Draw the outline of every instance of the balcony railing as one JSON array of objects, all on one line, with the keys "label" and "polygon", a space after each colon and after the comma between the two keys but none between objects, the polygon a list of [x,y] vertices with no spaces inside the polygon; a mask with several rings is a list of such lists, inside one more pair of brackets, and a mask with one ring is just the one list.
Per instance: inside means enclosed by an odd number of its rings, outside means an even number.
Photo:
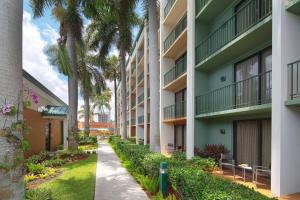
[{"label": "balcony railing", "polygon": [[136,125],[136,119],[135,118],[131,118],[131,124],[132,126]]},{"label": "balcony railing", "polygon": [[144,115],[140,116],[138,118],[138,123],[139,125],[144,123]]},{"label": "balcony railing", "polygon": [[295,99],[300,98],[300,80],[299,82],[300,74],[300,60],[292,63],[288,64],[288,85],[289,97],[291,100]]},{"label": "balcony railing", "polygon": [[164,120],[166,120],[182,118],[186,117],[186,101],[181,101],[183,102],[178,102],[173,105],[169,106],[164,108]]},{"label": "balcony railing", "polygon": [[131,86],[131,91],[134,91],[136,86],[134,82]]},{"label": "balcony railing", "polygon": [[179,22],[172,31],[167,37],[164,42],[164,52],[166,52],[175,41],[182,32],[186,29],[187,25],[187,16],[185,15]]},{"label": "balcony railing", "polygon": [[197,14],[206,6],[209,1],[210,0],[196,0],[195,4],[196,2],[196,14]]},{"label": "balcony railing", "polygon": [[136,102],[134,101],[132,101],[131,104],[131,108],[134,108],[136,106]]},{"label": "balcony railing", "polygon": [[144,93],[142,94],[138,97],[138,104],[139,104],[144,101]]},{"label": "balcony railing", "polygon": [[134,73],[136,69],[136,65],[133,65],[132,68],[131,74],[135,74]]},{"label": "balcony railing", "polygon": [[138,85],[144,78],[144,72],[142,72],[138,77]]},{"label": "balcony railing", "polygon": [[165,86],[171,82],[175,80],[179,77],[186,72],[187,68],[187,57],[185,56],[175,64],[175,66],[164,75],[164,84]]},{"label": "balcony railing", "polygon": [[219,50],[240,35],[245,32],[268,16],[272,13],[272,0],[251,0],[226,21],[217,29],[213,32],[203,41],[196,47],[196,64],[197,64],[204,60]]},{"label": "balcony railing", "polygon": [[212,91],[202,95],[196,97],[196,115],[202,114],[233,109],[258,105],[271,103],[272,91],[272,74],[270,70],[266,72],[252,77],[244,80],[236,82],[232,84]]},{"label": "balcony railing", "polygon": [[168,0],[168,1],[164,9],[164,17],[166,17],[169,13],[172,7],[176,1],[177,0]]},{"label": "balcony railing", "polygon": [[139,64],[141,60],[144,56],[144,49],[143,49],[139,51],[140,53],[138,55],[138,62]]}]

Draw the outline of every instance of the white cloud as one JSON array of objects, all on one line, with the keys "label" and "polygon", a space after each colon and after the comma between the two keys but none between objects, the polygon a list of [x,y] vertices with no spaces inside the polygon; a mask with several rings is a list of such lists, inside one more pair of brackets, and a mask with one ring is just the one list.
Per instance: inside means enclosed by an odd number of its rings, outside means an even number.
[{"label": "white cloud", "polygon": [[47,29],[43,31],[38,28],[33,22],[30,13],[24,11],[23,16],[23,68],[29,73],[33,76],[55,94],[67,103],[68,101],[68,89],[67,82],[59,77],[59,75],[49,63],[46,56],[43,51],[49,44],[46,40],[44,40],[42,36],[49,33],[49,38],[51,38],[50,43],[52,43],[58,34],[50,25],[47,25]]},{"label": "white cloud", "polygon": [[50,40],[51,44],[55,44],[57,43],[57,39],[60,37],[59,34],[56,29],[55,29],[48,24],[46,25],[46,29],[44,29],[42,33],[44,37],[48,38]]}]

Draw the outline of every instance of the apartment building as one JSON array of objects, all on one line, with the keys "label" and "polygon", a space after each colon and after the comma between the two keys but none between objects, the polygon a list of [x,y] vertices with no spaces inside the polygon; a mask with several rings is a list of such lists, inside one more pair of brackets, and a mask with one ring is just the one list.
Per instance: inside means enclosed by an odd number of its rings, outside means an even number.
[{"label": "apartment building", "polygon": [[[296,155],[300,150],[300,106],[299,93],[300,85],[299,81],[300,51],[300,0],[160,0],[160,26],[159,30],[160,46],[158,52],[160,56],[160,133],[161,153],[168,154],[175,150],[186,151],[188,159],[194,157],[194,147],[202,149],[208,144],[223,144],[233,157],[236,165],[243,164],[263,166],[271,171],[271,190],[274,195],[280,196],[300,192],[300,176],[298,172],[300,165],[300,157]],[[136,64],[137,70],[130,80],[135,84],[129,93],[129,102],[145,102],[138,98],[148,85],[141,90],[138,79],[141,72]],[[133,126],[132,121],[140,122],[136,120],[130,120],[128,133],[139,136],[143,126]],[[133,103],[136,107],[130,110],[129,115],[138,118],[141,114],[139,103]],[[133,55],[132,63],[138,63],[138,57]],[[128,64],[128,73],[131,73],[134,65]],[[144,109],[144,115],[152,112]],[[134,49],[138,53],[139,45]],[[147,58],[147,50],[143,55]],[[143,35],[147,35],[145,29]],[[144,65],[148,66],[145,60]]]}]

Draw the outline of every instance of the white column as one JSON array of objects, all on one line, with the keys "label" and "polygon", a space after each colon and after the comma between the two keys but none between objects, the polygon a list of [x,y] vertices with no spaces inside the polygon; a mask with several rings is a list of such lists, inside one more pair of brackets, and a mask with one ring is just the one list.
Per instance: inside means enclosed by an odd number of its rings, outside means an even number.
[{"label": "white column", "polygon": [[66,116],[63,120],[63,143],[64,149],[68,149],[68,139],[67,141],[68,133],[68,120]]},{"label": "white column", "polygon": [[285,10],[284,1],[273,0],[272,45],[273,50],[272,63],[272,147],[272,160],[271,189],[273,194],[280,196],[300,192],[300,175],[299,171],[300,167],[300,158],[299,154],[300,150],[300,113],[299,108],[285,106],[285,102],[288,98],[288,75],[287,64],[300,59],[300,17],[290,13]]},{"label": "white column", "polygon": [[148,30],[148,26],[147,21],[145,21],[144,30],[144,67],[144,145],[147,145],[147,141],[148,121],[148,90],[148,66],[149,62],[148,53]]},{"label": "white column", "polygon": [[193,0],[188,0],[187,11],[187,46],[187,101],[187,108],[186,112],[187,118],[187,130],[186,135],[187,133],[186,139],[187,137],[186,146],[187,144],[186,150],[187,158],[190,159],[194,156],[194,134],[195,128],[194,130],[195,102],[195,1]]}]

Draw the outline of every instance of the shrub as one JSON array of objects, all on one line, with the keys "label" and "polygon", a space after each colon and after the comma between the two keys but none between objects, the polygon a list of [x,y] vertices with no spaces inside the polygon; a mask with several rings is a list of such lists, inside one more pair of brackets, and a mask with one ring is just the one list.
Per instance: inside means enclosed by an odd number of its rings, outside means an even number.
[{"label": "shrub", "polygon": [[27,166],[28,172],[36,175],[40,174],[45,173],[46,169],[44,165],[40,164],[29,163]]},{"label": "shrub", "polygon": [[32,156],[27,159],[26,163],[31,163],[32,165],[32,163],[36,164],[40,163],[45,160],[50,158],[50,156],[48,152],[47,151],[43,151],[39,153],[40,154],[34,155]]},{"label": "shrub", "polygon": [[61,159],[54,159],[52,160],[47,160],[42,163],[45,167],[57,167],[62,165],[65,164],[65,161]]},{"label": "shrub", "polygon": [[142,175],[137,175],[137,177],[138,181],[145,190],[149,191],[152,195],[157,193],[159,188],[159,180],[156,176],[156,178],[150,178],[146,176]]},{"label": "shrub", "polygon": [[182,161],[186,160],[186,153],[181,151],[174,151],[172,154],[172,158],[178,160]]},{"label": "shrub", "polygon": [[270,199],[253,190],[241,185],[213,176],[210,174],[193,167],[188,167],[183,168],[174,168],[171,170],[169,175],[171,184],[182,197],[182,199],[199,199],[203,200],[212,199],[225,200],[229,199],[246,200],[253,200],[251,199],[260,200],[265,200]]},{"label": "shrub", "polygon": [[216,160],[217,162],[220,159],[221,155],[221,154],[225,154],[229,152],[225,147],[224,145],[220,144],[207,144],[203,150],[204,151],[198,151],[200,150],[196,148],[195,152],[197,156],[203,157],[206,158],[212,158]]},{"label": "shrub", "polygon": [[52,194],[50,190],[44,189],[35,189],[33,190],[27,190],[25,195],[25,199],[28,200],[53,200]]},{"label": "shrub", "polygon": [[205,159],[198,157],[194,157],[196,158],[193,158],[190,162],[191,165],[204,171],[208,172],[212,172],[217,166],[217,165],[214,159],[208,158],[209,159]]},{"label": "shrub", "polygon": [[134,137],[130,137],[132,138],[128,138],[128,141],[135,144],[136,142],[136,138]]},{"label": "shrub", "polygon": [[160,163],[163,162],[167,162],[168,160],[169,159],[159,153],[150,153],[146,155],[143,160],[143,167],[148,175],[154,177],[158,177],[159,175]]},{"label": "shrub", "polygon": [[71,151],[69,150],[60,150],[56,152],[58,153],[57,154],[58,158],[62,159],[79,156],[83,156],[87,154],[84,151],[80,150]]}]

